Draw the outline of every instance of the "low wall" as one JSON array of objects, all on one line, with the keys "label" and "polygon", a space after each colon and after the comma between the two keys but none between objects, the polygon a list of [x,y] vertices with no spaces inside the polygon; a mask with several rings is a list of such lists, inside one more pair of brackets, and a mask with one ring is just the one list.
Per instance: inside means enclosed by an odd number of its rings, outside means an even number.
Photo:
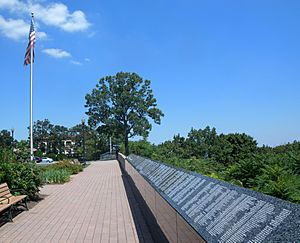
[{"label": "low wall", "polygon": [[243,188],[218,180],[195,173],[175,168],[162,163],[138,156],[132,154],[126,158],[120,154],[118,159],[123,170],[127,173],[133,187],[141,205],[149,225],[153,228],[153,232],[157,242],[167,241],[172,242],[292,242],[300,241],[300,206],[272,197]]}]

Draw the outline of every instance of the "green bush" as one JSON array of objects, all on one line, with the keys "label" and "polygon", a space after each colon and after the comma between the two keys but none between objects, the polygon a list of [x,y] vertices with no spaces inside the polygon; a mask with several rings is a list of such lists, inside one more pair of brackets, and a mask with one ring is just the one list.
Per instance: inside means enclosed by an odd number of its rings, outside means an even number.
[{"label": "green bush", "polygon": [[51,169],[44,171],[42,174],[42,180],[44,184],[60,183],[64,183],[70,180],[70,175],[71,175],[70,171],[69,171],[65,169]]},{"label": "green bush", "polygon": [[290,202],[300,203],[300,176],[295,174],[291,171],[281,165],[277,164],[272,164],[270,165],[265,165],[262,170],[262,174],[256,177],[257,186],[253,188],[259,191],[282,199],[292,201]]},{"label": "green bush", "polygon": [[0,162],[0,183],[6,182],[13,193],[14,192],[19,191],[19,193],[28,195],[31,199],[35,198],[36,194],[39,190],[39,188],[42,184],[40,174],[41,172],[39,168],[33,163],[6,162]]},{"label": "green bush", "polygon": [[73,164],[68,160],[63,160],[63,161],[53,164],[50,165],[43,168],[45,170],[66,170],[70,172],[70,174],[76,174],[82,171],[83,170],[83,166],[80,164]]},{"label": "green bush", "polygon": [[11,149],[3,148],[0,147],[0,163],[9,162],[14,162],[16,161],[16,157],[15,155]]},{"label": "green bush", "polygon": [[69,160],[65,160],[54,164],[48,165],[41,168],[43,172],[41,176],[41,179],[44,184],[59,183],[64,183],[70,180],[70,175],[79,173],[79,172],[83,170],[83,166],[80,164],[71,164]]},{"label": "green bush", "polygon": [[59,161],[64,160],[68,157],[64,154],[57,154],[55,158],[56,161]]},{"label": "green bush", "polygon": [[253,158],[251,159],[245,159],[228,167],[228,168],[225,172],[225,179],[230,182],[233,182],[234,184],[238,184],[244,187],[249,188],[250,188],[256,185],[255,178],[262,173],[262,168],[264,164],[262,159]]}]

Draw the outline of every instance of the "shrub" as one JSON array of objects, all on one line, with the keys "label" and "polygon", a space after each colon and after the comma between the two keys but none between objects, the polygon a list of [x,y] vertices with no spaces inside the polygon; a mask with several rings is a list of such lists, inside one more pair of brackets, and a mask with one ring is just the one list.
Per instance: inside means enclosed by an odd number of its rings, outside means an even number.
[{"label": "shrub", "polygon": [[262,192],[282,199],[292,201],[290,202],[300,203],[300,176],[295,174],[291,171],[281,165],[277,164],[265,165],[262,171],[263,173],[259,176],[256,177],[257,185],[258,186],[253,188]]},{"label": "shrub", "polygon": [[44,167],[44,170],[66,170],[70,172],[70,174],[76,174],[82,171],[83,170],[83,166],[80,164],[73,164],[68,160],[63,160],[63,161]]},{"label": "shrub", "polygon": [[0,183],[7,183],[12,192],[16,191],[20,191],[20,193],[28,195],[31,199],[35,198],[36,194],[39,190],[39,186],[41,186],[40,169],[33,163],[28,163],[10,162],[8,163],[4,162],[0,162]]},{"label": "shrub", "polygon": [[238,184],[244,186],[242,187],[250,188],[254,186],[255,186],[255,178],[262,173],[263,162],[261,159],[253,158],[251,159],[246,159],[242,160],[238,163],[236,163],[232,165],[226,170],[225,174],[225,178],[227,181],[234,182],[234,184]]},{"label": "shrub", "polygon": [[64,169],[59,170],[55,169],[49,169],[51,170],[47,170],[42,173],[42,179],[43,183],[47,184],[56,183],[64,183],[68,181],[69,181],[71,173],[68,170]]},{"label": "shrub", "polygon": [[3,148],[0,147],[0,163],[9,162],[14,162],[16,161],[16,157],[15,155],[11,149]]},{"label": "shrub", "polygon": [[68,157],[64,154],[57,154],[55,158],[55,160],[59,161],[64,160]]},{"label": "shrub", "polygon": [[41,168],[42,172],[43,171],[41,175],[41,179],[44,184],[59,183],[64,183],[70,180],[70,175],[79,173],[79,172],[83,170],[83,166],[80,164],[71,164],[69,160],[65,160],[60,162],[42,167]]}]

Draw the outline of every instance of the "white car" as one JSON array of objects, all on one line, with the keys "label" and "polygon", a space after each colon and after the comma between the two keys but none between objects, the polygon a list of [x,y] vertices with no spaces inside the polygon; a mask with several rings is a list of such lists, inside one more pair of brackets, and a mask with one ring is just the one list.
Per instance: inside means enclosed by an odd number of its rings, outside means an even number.
[{"label": "white car", "polygon": [[52,163],[53,161],[53,159],[51,158],[46,157],[42,157],[42,158],[41,162],[44,163]]}]

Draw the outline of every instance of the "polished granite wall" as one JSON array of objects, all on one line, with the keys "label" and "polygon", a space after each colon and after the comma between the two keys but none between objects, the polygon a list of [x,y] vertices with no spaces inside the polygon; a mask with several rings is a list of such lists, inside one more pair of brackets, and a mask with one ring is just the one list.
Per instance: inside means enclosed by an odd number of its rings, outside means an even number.
[{"label": "polished granite wall", "polygon": [[164,237],[170,242],[276,242],[297,242],[300,238],[300,206],[272,197],[268,196],[195,173],[175,168],[162,163],[138,156],[134,155],[129,155],[126,160],[121,156],[119,156],[120,165],[129,176],[131,183],[135,188],[150,224],[158,226],[161,230],[164,236],[158,235],[158,237]]}]

